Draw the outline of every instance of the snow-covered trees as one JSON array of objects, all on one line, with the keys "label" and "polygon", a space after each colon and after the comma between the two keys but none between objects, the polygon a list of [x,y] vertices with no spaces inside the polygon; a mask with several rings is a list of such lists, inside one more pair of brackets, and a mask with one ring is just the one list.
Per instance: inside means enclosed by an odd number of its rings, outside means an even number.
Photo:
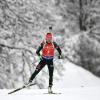
[{"label": "snow-covered trees", "polygon": [[71,24],[70,22],[71,27],[75,28],[76,27],[74,26],[78,26],[76,28],[79,28],[81,31],[85,31],[93,27],[99,23],[100,21],[100,9],[99,11],[100,7],[100,1],[98,0],[54,0],[56,1],[55,5],[59,8],[60,12],[61,16],[62,15],[64,19],[68,21],[70,20]]},{"label": "snow-covered trees", "polygon": [[[68,23],[65,26],[65,28],[66,36],[70,35],[70,39],[66,40],[66,44],[65,42],[66,48],[63,49],[67,52],[64,53],[71,59],[68,60],[70,60],[74,63],[84,67],[85,68],[89,70],[95,74],[100,76],[99,73],[100,73],[100,69],[98,59],[100,59],[99,55],[99,51],[100,35],[99,36],[100,30],[99,31],[100,25],[100,1],[98,0],[54,0],[56,1],[55,4],[59,9],[59,14],[63,17],[64,23]],[[67,33],[66,29],[70,29],[71,30]],[[72,30],[73,34],[71,34],[71,32]],[[75,36],[73,38],[73,35],[77,35]],[[85,31],[87,32],[84,32]],[[71,42],[73,43],[70,43]]]},{"label": "snow-covered trees", "polygon": [[[63,50],[63,54],[67,59],[67,55],[73,63],[76,63],[83,66],[83,67],[88,68],[88,65],[93,65],[92,61],[99,52],[99,34],[100,30],[96,29],[99,26],[100,22],[100,1],[98,0],[0,0],[0,70],[0,88],[11,88],[16,87],[23,84],[23,83],[27,82],[30,76],[34,70],[39,60],[35,53],[36,50],[40,43],[44,38],[44,35],[49,31],[47,27],[52,26],[53,28],[52,33],[53,31],[54,39],[56,40]],[[48,77],[46,68],[40,73],[40,77],[37,77],[35,81],[38,84],[39,88],[43,88],[43,83]],[[56,71],[55,72],[57,77],[63,74],[62,73],[63,67],[59,67],[64,63],[62,61],[58,61],[56,62],[55,63],[55,67]],[[88,60],[86,63],[82,63],[86,60],[88,53],[90,53],[94,55],[88,56]],[[89,35],[83,35],[85,34],[81,31],[88,31]],[[93,30],[93,28],[95,28],[97,32],[90,31],[88,30]],[[94,46],[95,44],[95,49],[91,50]],[[95,69],[99,71],[99,67]],[[93,56],[93,59],[91,60],[91,56]],[[92,64],[87,64],[87,63],[91,63]],[[98,66],[100,65],[97,62]],[[41,79],[41,75],[43,76]]]},{"label": "snow-covered trees", "polygon": [[100,62],[99,64],[100,56],[100,44],[99,37],[100,39],[99,33],[95,33],[93,30],[93,33],[91,32],[87,34],[83,33],[85,34],[80,35],[79,40],[79,41],[78,45],[79,43],[78,47],[79,45],[78,51],[79,52],[77,52],[80,57],[80,60],[79,61],[81,65],[82,66],[92,72],[98,76],[100,76]]}]

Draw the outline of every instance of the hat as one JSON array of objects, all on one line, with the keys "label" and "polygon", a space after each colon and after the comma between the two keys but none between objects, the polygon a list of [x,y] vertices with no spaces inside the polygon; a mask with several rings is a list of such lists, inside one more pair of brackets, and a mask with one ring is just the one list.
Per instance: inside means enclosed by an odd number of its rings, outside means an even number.
[{"label": "hat", "polygon": [[52,33],[47,33],[46,35],[46,39],[52,39]]}]

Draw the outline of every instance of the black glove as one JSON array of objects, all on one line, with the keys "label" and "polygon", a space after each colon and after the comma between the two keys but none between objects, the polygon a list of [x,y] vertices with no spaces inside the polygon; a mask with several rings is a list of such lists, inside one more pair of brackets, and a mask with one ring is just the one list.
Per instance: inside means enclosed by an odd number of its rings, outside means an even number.
[{"label": "black glove", "polygon": [[42,60],[43,60],[42,56],[40,55],[39,54],[39,59]]},{"label": "black glove", "polygon": [[63,59],[63,57],[64,56],[60,55],[59,54],[58,59]]}]

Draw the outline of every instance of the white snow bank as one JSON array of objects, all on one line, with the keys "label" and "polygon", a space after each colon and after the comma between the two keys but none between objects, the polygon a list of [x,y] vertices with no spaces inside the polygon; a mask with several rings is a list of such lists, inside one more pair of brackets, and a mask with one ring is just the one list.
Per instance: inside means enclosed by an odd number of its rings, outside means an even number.
[{"label": "white snow bank", "polygon": [[58,95],[53,94],[49,95],[50,94],[43,94],[48,92],[47,91],[46,89],[34,89],[36,90],[32,89],[24,89],[11,95],[6,94],[11,90],[0,90],[0,99],[3,100],[100,100],[100,87],[89,87],[85,88],[87,87],[82,88],[80,87],[81,88],[76,88],[60,89],[54,89],[54,91],[58,93],[60,92],[63,94],[56,94]]},{"label": "white snow bank", "polygon": [[57,88],[68,88],[68,87],[70,88],[73,87],[71,88],[75,87],[73,88],[78,87],[96,87],[100,86],[100,78],[97,77],[93,75],[93,74],[79,66],[73,64],[69,62],[68,61],[65,65],[64,63],[65,70],[64,74],[63,72],[64,75],[60,81],[54,83],[54,87]]}]

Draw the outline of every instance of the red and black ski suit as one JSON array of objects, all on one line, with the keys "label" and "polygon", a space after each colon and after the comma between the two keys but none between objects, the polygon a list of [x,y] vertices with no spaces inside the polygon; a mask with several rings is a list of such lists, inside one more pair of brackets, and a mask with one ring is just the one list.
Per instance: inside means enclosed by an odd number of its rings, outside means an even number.
[{"label": "red and black ski suit", "polygon": [[[49,86],[52,86],[53,84],[53,74],[54,68],[53,64],[54,52],[55,48],[58,52],[60,56],[61,54],[62,53],[60,48],[57,44],[56,42],[48,43],[46,42],[45,44],[44,42],[42,43],[41,44],[38,48],[36,52],[38,56],[42,56],[42,58],[36,68],[35,71],[30,78],[29,82],[33,82],[32,81],[35,77],[41,70],[46,64],[48,66],[49,74]],[[40,51],[42,51],[42,55],[40,55]]]}]

